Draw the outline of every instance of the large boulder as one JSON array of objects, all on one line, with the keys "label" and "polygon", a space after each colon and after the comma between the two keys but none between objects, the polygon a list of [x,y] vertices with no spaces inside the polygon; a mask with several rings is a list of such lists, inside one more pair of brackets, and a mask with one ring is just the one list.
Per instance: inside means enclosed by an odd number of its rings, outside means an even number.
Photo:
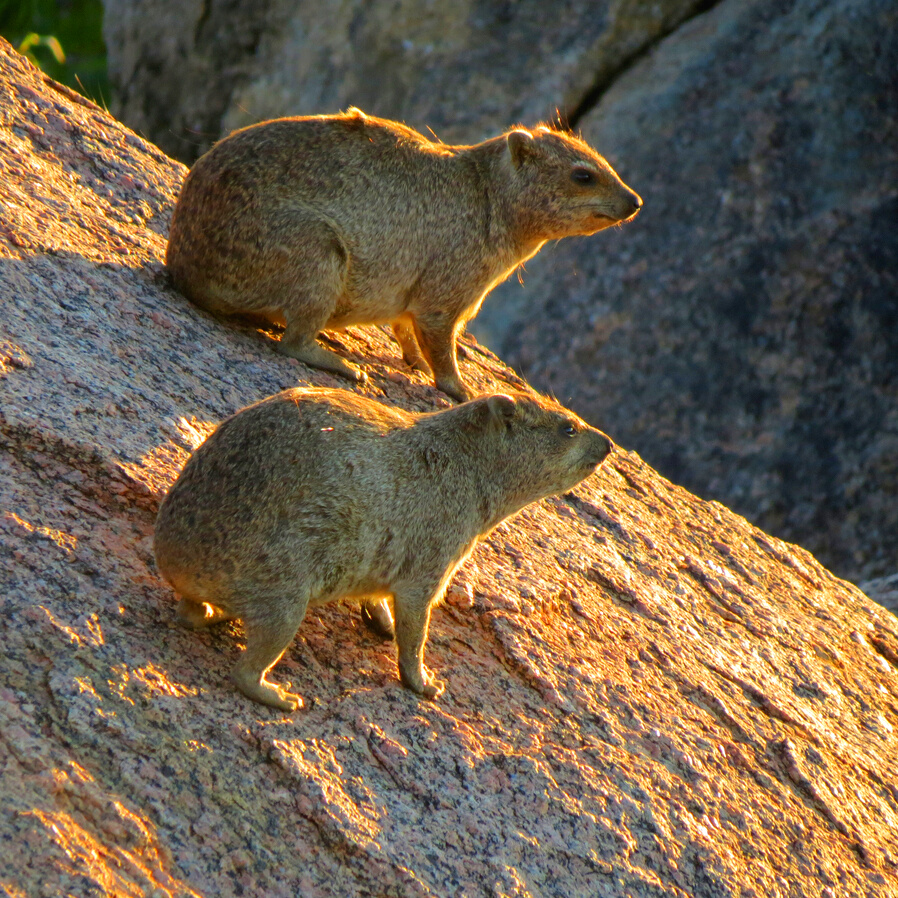
[{"label": "large boulder", "polygon": [[186,163],[195,159],[219,137],[240,126],[277,116],[334,112],[354,104],[369,113],[403,121],[422,130],[430,127],[446,142],[476,142],[519,120],[531,123],[561,114],[572,116],[626,64],[678,24],[707,5],[705,0],[526,0],[498,3],[491,0],[439,3],[423,0],[395,3],[350,1],[322,4],[297,4],[291,0],[235,0],[214,4],[200,0],[105,0],[104,28],[113,93],[111,108],[116,115]]},{"label": "large boulder", "polygon": [[[192,448],[228,413],[285,386],[339,381],[274,354],[269,335],[208,316],[166,286],[161,263],[171,209],[185,170],[104,113],[44,78],[4,42],[0,47],[0,335],[0,639],[0,846],[0,889],[11,896],[534,896],[766,897],[898,895],[898,621],[801,550],[765,534],[717,503],[703,501],[666,480],[624,448],[576,491],[526,508],[482,544],[434,615],[428,657],[449,683],[439,703],[424,702],[398,685],[392,648],[368,635],[351,609],[328,607],[311,613],[274,676],[292,680],[310,707],[289,717],[246,701],[227,681],[242,635],[237,624],[193,634],[173,624],[174,596],[155,568],[150,548],[156,507]],[[403,368],[396,345],[381,328],[354,329],[333,339],[372,375],[366,394],[407,408],[434,409],[446,402],[422,374]],[[482,390],[529,389],[497,358],[468,340],[464,374]]]},{"label": "large boulder", "polygon": [[524,291],[508,288],[485,307],[480,324],[496,333],[492,344],[541,388],[552,390],[588,418],[602,422],[669,477],[706,497],[719,499],[778,536],[800,542],[840,575],[857,580],[894,573],[898,543],[898,38],[898,7],[890,0],[726,1],[677,30],[618,80],[580,121],[585,137],[603,149],[646,202],[637,222],[589,241],[567,242],[529,262]]}]

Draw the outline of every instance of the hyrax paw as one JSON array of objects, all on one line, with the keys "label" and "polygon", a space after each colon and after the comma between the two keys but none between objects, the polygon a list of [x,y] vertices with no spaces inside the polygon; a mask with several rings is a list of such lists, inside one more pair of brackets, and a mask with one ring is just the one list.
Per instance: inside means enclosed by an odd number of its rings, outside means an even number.
[{"label": "hyrax paw", "polygon": [[252,680],[236,673],[233,678],[235,684],[242,693],[251,699],[262,704],[287,712],[292,712],[303,706],[303,699],[298,695],[290,692],[286,689],[279,687],[264,680]]},{"label": "hyrax paw", "polygon": [[303,706],[303,700],[301,696],[280,688],[275,687],[277,695],[270,700],[263,703],[270,705],[270,706],[286,712],[291,712],[295,711]]},{"label": "hyrax paw", "polygon": [[179,624],[187,629],[196,630],[204,628],[222,618],[220,614],[216,614],[216,609],[208,603],[196,602],[182,597],[176,609],[176,618]]},{"label": "hyrax paw", "polygon": [[437,388],[458,402],[463,403],[473,398],[473,394],[460,382],[452,382],[438,381],[434,384]]},{"label": "hyrax paw", "polygon": [[404,687],[428,700],[434,700],[443,692],[445,685],[442,681],[435,679],[425,680],[421,672],[407,673],[400,664],[400,681]]},{"label": "hyrax paw", "polygon": [[419,355],[417,356],[403,356],[403,360],[408,367],[414,370],[427,374],[431,374],[432,372],[430,367],[426,361]]},{"label": "hyrax paw", "polygon": [[425,683],[420,693],[426,700],[435,700],[442,694],[445,688],[445,682],[438,680],[432,680],[428,683]]}]

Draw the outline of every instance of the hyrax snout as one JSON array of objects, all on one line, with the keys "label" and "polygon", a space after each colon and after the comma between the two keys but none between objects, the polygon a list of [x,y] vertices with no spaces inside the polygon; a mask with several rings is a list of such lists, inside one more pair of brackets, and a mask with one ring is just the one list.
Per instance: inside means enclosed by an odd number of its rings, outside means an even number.
[{"label": "hyrax snout", "polygon": [[370,117],[353,108],[345,114],[272,120],[234,132],[199,159],[186,179],[174,213],[166,259],[175,286],[197,305],[216,313],[243,314],[287,325],[278,349],[312,366],[363,381],[363,372],[317,342],[319,331],[357,324],[391,323],[407,364],[433,372],[437,387],[459,400],[471,398],[457,367],[456,338],[491,289],[550,240],[573,235],[588,235],[633,217],[643,203],[599,154],[574,135],[542,126],[529,130],[518,128],[474,146],[451,146],[432,141],[401,124]]},{"label": "hyrax snout", "polygon": [[300,706],[301,698],[265,679],[294,637],[309,605],[344,599],[393,608],[400,682],[425,698],[436,698],[444,685],[427,675],[422,661],[432,606],[442,598],[449,579],[483,534],[530,502],[569,489],[593,472],[613,448],[610,439],[547,399],[493,394],[432,414],[412,414],[341,389],[295,388],[263,400],[226,419],[189,460],[159,509],[154,548],[161,573],[181,596],[180,616],[197,627],[231,617],[243,620],[247,645],[232,674],[236,686],[252,699],[288,711]]}]

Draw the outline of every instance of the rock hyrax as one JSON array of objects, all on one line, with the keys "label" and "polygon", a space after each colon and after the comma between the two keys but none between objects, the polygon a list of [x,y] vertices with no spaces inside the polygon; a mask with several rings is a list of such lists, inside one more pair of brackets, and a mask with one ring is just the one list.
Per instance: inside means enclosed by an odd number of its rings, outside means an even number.
[{"label": "rock hyrax", "polygon": [[518,128],[474,146],[451,146],[429,140],[410,128],[351,109],[346,114],[278,119],[242,129],[222,140],[197,161],[184,183],[173,217],[166,261],[176,287],[197,305],[217,313],[246,315],[287,325],[278,349],[302,362],[363,381],[363,373],[315,341],[321,329],[390,322],[408,365],[434,372],[436,386],[458,400],[471,398],[457,367],[456,338],[491,289],[550,240],[593,233],[633,217],[642,205],[640,197],[622,182],[603,157],[574,135],[543,126],[530,130]]},{"label": "rock hyrax", "polygon": [[429,414],[413,414],[340,389],[293,388],[266,399],[229,417],[190,458],[161,506],[155,530],[155,555],[162,574],[182,597],[178,612],[194,626],[237,617],[244,623],[246,647],[232,674],[236,686],[252,699],[289,712],[301,705],[301,699],[265,678],[293,639],[309,605],[344,599],[373,603],[392,598],[400,680],[405,686],[427,698],[436,698],[443,684],[426,676],[423,655],[431,609],[480,536],[531,501],[569,489],[594,471],[613,448],[610,439],[549,400],[497,394]]}]

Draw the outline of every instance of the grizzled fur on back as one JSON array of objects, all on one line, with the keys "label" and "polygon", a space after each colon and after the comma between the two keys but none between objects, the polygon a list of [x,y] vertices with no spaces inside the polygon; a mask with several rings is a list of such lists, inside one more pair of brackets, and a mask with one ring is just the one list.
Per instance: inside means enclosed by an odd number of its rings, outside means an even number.
[{"label": "grizzled fur on back", "polygon": [[456,337],[492,288],[550,240],[573,235],[588,235],[633,217],[643,203],[599,154],[575,136],[540,126],[530,130],[518,128],[474,146],[450,146],[433,141],[399,123],[373,118],[353,108],[344,114],[280,119],[241,129],[217,144],[195,164],[184,184],[173,216],[166,261],[176,287],[195,303],[215,313],[252,315],[287,325],[278,349],[304,362],[363,381],[363,373],[315,341],[321,329],[389,321],[409,365],[434,372],[436,385],[460,401],[471,397],[457,368]]},{"label": "grizzled fur on back", "polygon": [[265,680],[265,674],[292,640],[308,605],[348,598],[371,605],[392,600],[402,683],[428,698],[437,695],[442,685],[425,676],[423,652],[431,606],[441,598],[448,581],[482,534],[531,501],[568,489],[593,472],[612,448],[609,439],[551,401],[527,396],[490,395],[443,411],[421,415],[387,407],[365,397],[342,390],[297,388],[273,396],[227,419],[191,457],[160,508],[154,545],[160,570],[182,597],[181,614],[196,626],[229,617],[241,618],[247,630],[247,650],[234,672],[238,687],[255,699],[289,710],[300,700]]}]

